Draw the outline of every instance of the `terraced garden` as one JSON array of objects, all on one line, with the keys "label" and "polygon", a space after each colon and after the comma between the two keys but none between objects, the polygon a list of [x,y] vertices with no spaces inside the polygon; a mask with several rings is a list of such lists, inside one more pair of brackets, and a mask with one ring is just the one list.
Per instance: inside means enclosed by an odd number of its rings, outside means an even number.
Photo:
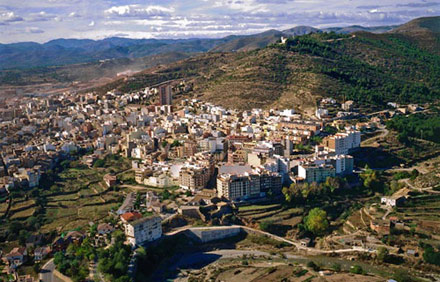
[{"label": "terraced garden", "polygon": [[[20,226],[32,233],[49,233],[55,230],[59,232],[88,227],[89,222],[105,218],[112,209],[116,209],[124,199],[125,190],[118,188],[108,188],[103,181],[103,176],[108,173],[122,173],[130,167],[130,161],[119,157],[105,158],[103,167],[91,168],[83,165],[78,161],[74,161],[64,164],[64,168],[57,168],[58,172],[53,174],[42,182],[40,187],[25,191],[19,190],[12,193],[12,203],[9,212],[0,227],[0,235],[7,237],[12,233],[16,233],[11,225]],[[0,200],[0,215],[4,215],[8,205],[5,198]]]},{"label": "terraced garden", "polygon": [[250,225],[260,225],[265,223],[269,223],[276,230],[271,230],[271,232],[275,232],[275,234],[282,236],[288,236],[289,231],[290,231],[298,224],[302,222],[304,210],[301,208],[288,208],[284,207],[280,204],[269,204],[267,205],[257,205],[245,206],[239,207],[238,216],[246,223]]}]

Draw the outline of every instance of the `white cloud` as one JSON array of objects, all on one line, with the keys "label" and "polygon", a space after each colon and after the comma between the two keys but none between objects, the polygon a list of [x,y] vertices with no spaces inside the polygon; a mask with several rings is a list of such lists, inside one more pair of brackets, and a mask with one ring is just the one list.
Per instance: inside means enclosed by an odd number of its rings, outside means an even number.
[{"label": "white cloud", "polygon": [[[219,37],[235,34],[250,34],[272,29],[282,30],[299,25],[309,25],[317,27],[342,26],[357,24],[366,26],[400,24],[420,16],[434,16],[440,14],[440,0],[383,0],[379,3],[372,4],[372,0],[135,0],[26,0],[22,1],[0,0],[9,4],[0,6],[0,24],[9,28],[0,28],[0,42],[35,41],[45,41],[62,37],[101,38],[121,33],[129,37],[183,38],[190,37]],[[32,28],[38,28],[45,33],[31,34]],[[25,32],[27,27],[29,32]]]},{"label": "white cloud", "polygon": [[104,11],[105,15],[110,15],[130,17],[149,16],[149,17],[154,16],[167,16],[174,12],[174,9],[160,6],[145,6],[134,4],[135,5],[114,6]]},{"label": "white cloud", "polygon": [[18,16],[12,11],[5,10],[1,11],[0,9],[0,22],[6,23],[9,22],[14,22],[23,21],[23,18],[19,16]]},{"label": "white cloud", "polygon": [[266,12],[270,11],[268,6],[266,4],[260,3],[254,0],[218,0],[214,2],[214,8],[225,8],[247,12],[255,13],[256,12]]}]

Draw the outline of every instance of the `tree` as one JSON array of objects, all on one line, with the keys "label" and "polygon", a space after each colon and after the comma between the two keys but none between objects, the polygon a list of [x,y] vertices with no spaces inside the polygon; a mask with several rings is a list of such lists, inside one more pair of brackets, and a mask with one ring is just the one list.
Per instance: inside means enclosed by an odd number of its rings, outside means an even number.
[{"label": "tree", "polygon": [[41,269],[41,265],[39,263],[35,263],[33,266],[33,269],[35,273],[39,273]]},{"label": "tree", "polygon": [[26,241],[26,240],[29,236],[29,232],[23,229],[19,231],[19,237],[18,235],[20,245],[25,245]]},{"label": "tree", "polygon": [[379,249],[378,247],[377,254],[377,260],[380,262],[385,262],[387,260],[389,253],[388,249],[384,247],[380,247]]},{"label": "tree", "polygon": [[423,258],[426,262],[432,264],[440,266],[440,252],[436,252],[432,246],[430,245],[426,245],[424,249]]},{"label": "tree", "polygon": [[261,221],[259,224],[260,229],[267,232],[271,229],[273,225],[273,221],[269,220],[264,220],[266,221]]},{"label": "tree", "polygon": [[325,182],[325,186],[330,189],[330,190],[332,193],[336,190],[341,189],[343,186],[343,182],[341,178],[337,177],[327,177],[327,178]]},{"label": "tree", "polygon": [[180,140],[174,140],[172,144],[171,143],[171,147],[179,147],[181,145],[179,141]]},{"label": "tree", "polygon": [[288,187],[284,187],[282,190],[282,192],[285,198],[285,201],[289,203],[299,203],[303,201],[303,198],[301,186],[297,184],[293,183]]},{"label": "tree", "polygon": [[363,272],[364,272],[362,267],[358,265],[355,265],[351,267],[350,272],[356,274],[363,274]]},{"label": "tree", "polygon": [[311,261],[310,260],[307,264],[307,267],[311,268],[315,271],[319,271],[320,269],[320,268],[315,262]]},{"label": "tree", "polygon": [[340,264],[339,263],[335,263],[332,265],[332,269],[336,272],[341,272],[342,269]]},{"label": "tree", "polygon": [[93,167],[97,168],[104,167],[105,163],[105,161],[101,159],[98,159],[98,161],[97,159],[93,165]]},{"label": "tree", "polygon": [[97,225],[96,223],[91,226],[90,225],[89,233],[90,231],[90,236],[93,237],[96,235],[97,231]]},{"label": "tree", "polygon": [[171,194],[166,188],[162,193],[161,195],[163,200],[166,200],[170,198],[171,196]]},{"label": "tree", "polygon": [[304,221],[306,229],[311,232],[315,235],[322,235],[327,231],[329,224],[329,223],[327,219],[327,213],[323,210],[319,208],[314,208],[309,212],[308,216],[306,216]]}]

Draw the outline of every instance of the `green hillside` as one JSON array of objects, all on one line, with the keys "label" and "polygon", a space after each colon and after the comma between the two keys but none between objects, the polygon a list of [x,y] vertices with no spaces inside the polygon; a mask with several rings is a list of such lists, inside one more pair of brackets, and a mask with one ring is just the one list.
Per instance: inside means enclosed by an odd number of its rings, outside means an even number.
[{"label": "green hillside", "polygon": [[229,107],[244,109],[255,107],[293,107],[305,111],[313,111],[317,98],[330,96],[342,100],[344,95],[348,99],[352,99],[368,107],[383,108],[389,101],[422,103],[435,100],[440,97],[440,56],[420,47],[414,43],[415,38],[397,33],[375,34],[363,32],[352,35],[344,35],[332,33],[320,33],[301,36],[290,39],[286,45],[273,44],[265,48],[246,52],[232,53],[209,53],[168,65],[159,69],[149,70],[135,76],[128,82],[118,81],[107,87],[116,87],[129,91],[166,80],[183,78],[194,81],[195,89],[193,95],[209,101]]},{"label": "green hillside", "polygon": [[423,18],[419,18],[409,22],[391,31],[392,33],[401,35],[421,48],[428,50],[435,53],[440,54],[440,17],[425,17]]}]

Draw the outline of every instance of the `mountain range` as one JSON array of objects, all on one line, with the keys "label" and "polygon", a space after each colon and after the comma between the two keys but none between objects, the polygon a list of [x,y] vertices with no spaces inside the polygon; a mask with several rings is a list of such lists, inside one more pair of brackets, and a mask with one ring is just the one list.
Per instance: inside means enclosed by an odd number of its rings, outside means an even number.
[{"label": "mountain range", "polygon": [[79,39],[56,39],[43,44],[32,42],[27,42],[7,44],[0,44],[0,69],[26,69],[38,67],[57,66],[72,64],[93,62],[108,59],[130,58],[130,59],[172,52],[187,53],[199,53],[211,51],[215,52],[246,51],[264,47],[279,40],[281,36],[295,36],[307,34],[313,32],[326,32],[333,31],[339,33],[349,33],[355,31],[383,32],[391,30],[395,26],[383,27],[366,27],[356,26],[336,28],[320,29],[307,26],[300,26],[282,31],[272,30],[252,35],[235,35],[217,39],[182,39],[178,40],[166,39],[133,39],[113,37],[101,40]]},{"label": "mountain range", "polygon": [[[325,31],[304,26],[282,31],[271,30],[258,34],[246,36],[230,36],[220,39],[152,40],[137,40],[114,38],[99,41],[81,40],[58,40],[49,42],[36,49],[53,48],[65,52],[69,50],[81,50],[90,57],[87,63],[0,71],[0,85],[17,85],[77,81],[116,76],[117,72],[129,70],[138,72],[127,77],[113,78],[112,82],[91,90],[102,93],[115,88],[124,91],[132,91],[169,80],[184,80],[194,84],[194,90],[185,96],[198,98],[221,105],[240,109],[288,107],[303,112],[313,113],[317,101],[323,97],[333,97],[340,101],[351,99],[363,107],[382,109],[389,102],[410,103],[425,103],[440,100],[440,17],[416,19],[398,27],[361,28],[356,26],[337,30],[333,29]],[[28,46],[36,46],[33,42],[11,45],[23,50]],[[289,37],[285,44],[280,44],[280,36]],[[115,53],[122,58],[110,59]],[[137,58],[135,54],[150,55]],[[58,58],[74,59],[66,55]],[[107,56],[105,61],[98,54]],[[8,56],[0,52],[3,59]],[[32,49],[29,56],[36,52]]]},{"label": "mountain range", "polygon": [[[191,96],[225,106],[242,109],[260,108],[294,108],[302,112],[312,113],[316,107],[316,101],[323,97],[333,97],[340,101],[351,99],[359,106],[379,109],[383,109],[388,102],[409,103],[425,103],[440,100],[440,53],[440,35],[439,31],[440,17],[421,18],[384,33],[374,33],[363,31],[347,34],[317,32],[291,38],[284,44],[270,44],[265,47],[257,48],[258,44],[247,37],[239,38],[224,44],[227,50],[244,50],[241,52],[208,52],[166,65],[145,70],[126,79],[121,79],[95,90],[103,93],[114,88],[124,91],[132,91],[154,84],[174,79],[178,81],[183,79],[194,83],[194,90]],[[267,42],[270,37],[276,38],[281,34],[272,30],[258,36],[258,42]],[[245,51],[246,46],[253,46]]]}]

